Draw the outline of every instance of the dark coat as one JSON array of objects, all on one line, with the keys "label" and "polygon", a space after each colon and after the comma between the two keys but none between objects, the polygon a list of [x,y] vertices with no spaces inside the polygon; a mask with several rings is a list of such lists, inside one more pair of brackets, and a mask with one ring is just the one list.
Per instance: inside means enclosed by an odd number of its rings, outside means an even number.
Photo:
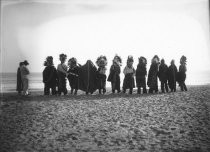
[{"label": "dark coat", "polygon": [[157,88],[158,82],[157,83],[158,69],[158,64],[154,63],[152,63],[149,70],[148,78],[147,83],[148,87],[153,88]]},{"label": "dark coat", "polygon": [[120,75],[121,71],[120,66],[116,66],[112,65],[110,68],[110,73],[108,77],[107,81],[114,83],[118,80],[117,79],[116,77]]},{"label": "dark coat", "polygon": [[183,83],[186,79],[186,66],[184,65],[180,65],[179,68],[179,72],[177,74],[177,80],[179,83]]},{"label": "dark coat", "polygon": [[107,78],[106,74],[101,74],[100,72],[101,68],[99,67],[97,71],[97,85],[99,89],[101,88],[105,88],[106,86],[106,78]]},{"label": "dark coat", "polygon": [[167,74],[168,76],[168,66],[165,64],[160,64],[159,69],[158,76],[160,81],[163,82],[167,82],[168,78]]},{"label": "dark coat", "polygon": [[168,80],[169,88],[174,88],[176,85],[177,69],[178,68],[174,65],[170,65],[168,69]]},{"label": "dark coat", "polygon": [[144,65],[138,64],[136,71],[136,81],[137,87],[146,87],[146,78],[147,72],[146,65]]},{"label": "dark coat", "polygon": [[58,77],[56,68],[53,66],[49,66],[45,67],[45,68],[43,72],[43,81],[46,85],[51,86],[56,86],[57,85]]},{"label": "dark coat", "polygon": [[78,68],[79,82],[79,89],[83,91],[86,91],[86,93],[94,93],[92,92],[96,91],[97,87],[97,69],[91,60],[88,60],[85,65],[82,66]]},{"label": "dark coat", "polygon": [[21,77],[21,75],[20,66],[17,71],[17,82],[16,91],[22,91],[23,89],[23,83]]},{"label": "dark coat", "polygon": [[128,73],[130,74],[126,74],[123,82],[123,89],[128,89],[135,88],[135,84],[134,80],[133,73]]},{"label": "dark coat", "polygon": [[79,84],[78,80],[79,79],[78,76],[79,71],[78,73],[79,67],[77,66],[73,67],[75,68],[70,68],[68,71],[68,73],[70,73],[67,78],[68,78],[71,89],[78,89],[78,84],[79,86],[78,82]]}]

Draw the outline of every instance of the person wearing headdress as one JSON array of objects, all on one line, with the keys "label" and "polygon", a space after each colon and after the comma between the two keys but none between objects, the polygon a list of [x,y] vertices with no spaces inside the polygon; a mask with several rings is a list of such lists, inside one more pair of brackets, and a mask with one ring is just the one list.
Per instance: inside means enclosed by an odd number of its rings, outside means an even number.
[{"label": "person wearing headdress", "polygon": [[58,95],[61,95],[62,92],[65,96],[67,94],[66,81],[66,77],[68,74],[67,69],[68,71],[67,65],[65,63],[67,56],[64,54],[60,54],[59,56],[59,60],[61,61],[60,65],[59,63],[57,67],[58,81]]},{"label": "person wearing headdress", "polygon": [[127,64],[124,69],[123,72],[125,76],[124,78],[123,85],[123,93],[127,92],[126,91],[126,89],[130,89],[129,92],[131,94],[133,93],[133,89],[135,86],[134,78],[135,74],[135,70],[133,66],[133,61],[134,63],[133,56],[128,56],[127,63]]},{"label": "person wearing headdress", "polygon": [[28,87],[29,83],[28,85],[29,81],[28,76],[30,73],[27,67],[27,65],[29,65],[28,61],[26,59],[23,63],[23,64],[20,68],[21,77],[23,85],[23,95],[29,95]]},{"label": "person wearing headdress", "polygon": [[168,69],[168,81],[169,87],[171,90],[171,92],[176,92],[176,82],[177,72],[177,68],[175,64],[175,60],[173,60],[172,59],[171,64]]},{"label": "person wearing headdress", "polygon": [[158,90],[158,79],[157,81],[158,73],[159,61],[159,57],[156,55],[155,55],[152,60],[152,61],[149,71],[148,77],[147,84],[149,88],[149,93],[153,93],[155,91],[157,94]]},{"label": "person wearing headdress", "polygon": [[120,76],[121,70],[120,68],[122,61],[121,57],[117,55],[114,56],[116,57],[114,57],[112,66],[110,68],[110,73],[108,77],[107,81],[111,82],[112,89],[112,93],[116,93],[115,92],[116,89],[119,94],[121,92],[120,87]]},{"label": "person wearing headdress", "polygon": [[42,75],[43,73],[44,92],[44,95],[49,95],[50,93],[50,88],[51,90],[52,95],[56,95],[57,91],[56,93],[56,87],[58,79],[57,75],[57,71],[53,64],[53,58],[52,56],[48,56],[46,59],[45,63],[44,61],[44,66],[46,66],[45,69],[44,68]]},{"label": "person wearing headdress", "polygon": [[186,73],[187,69],[186,66],[186,62],[187,58],[183,55],[180,60],[179,72],[178,73],[178,79],[177,77],[179,85],[181,89],[181,91],[187,91],[187,88],[185,83],[186,77]]},{"label": "person wearing headdress", "polygon": [[143,93],[147,93],[146,86],[146,79],[147,71],[146,64],[147,66],[147,61],[145,57],[140,57],[139,60],[139,62],[137,66],[136,73],[136,79],[137,89],[138,87],[137,93],[140,94],[141,92],[141,88],[143,88]]},{"label": "person wearing headdress", "polygon": [[167,85],[168,81],[167,83],[168,79],[167,75],[168,73],[168,67],[165,63],[165,60],[163,59],[161,59],[161,63],[159,67],[159,69],[158,76],[161,83],[161,89],[162,93],[165,93],[165,91],[168,92],[168,83]]},{"label": "person wearing headdress", "polygon": [[73,57],[69,59],[68,62],[69,69],[68,72],[68,76],[67,76],[71,89],[71,93],[72,95],[74,91],[74,95],[77,95],[78,87],[79,86],[78,69],[79,66],[77,64],[77,59]]},{"label": "person wearing headdress", "polygon": [[96,63],[98,67],[97,72],[97,82],[98,84],[99,94],[101,94],[101,88],[103,91],[103,95],[106,91],[106,72],[107,68],[106,67],[107,63],[107,59],[106,56],[101,55],[101,56],[98,57]]},{"label": "person wearing headdress", "polygon": [[20,61],[19,66],[17,70],[17,80],[16,91],[18,91],[18,94],[21,95],[21,93],[23,90],[23,83],[21,77],[21,70],[20,72],[21,67],[23,64],[23,62],[21,62]]}]

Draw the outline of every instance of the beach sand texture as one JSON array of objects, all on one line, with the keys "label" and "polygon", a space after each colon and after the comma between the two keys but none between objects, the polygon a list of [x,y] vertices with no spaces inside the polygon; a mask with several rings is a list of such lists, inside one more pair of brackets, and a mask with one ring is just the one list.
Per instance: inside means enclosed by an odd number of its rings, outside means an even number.
[{"label": "beach sand texture", "polygon": [[189,87],[189,91],[185,92],[178,91],[175,93],[138,95],[136,94],[131,95],[125,94],[111,94],[110,92],[105,95],[87,95],[81,94],[77,96],[70,95],[66,96],[42,96],[43,92],[35,92],[31,95],[27,97],[18,96],[13,93],[5,93],[2,97],[2,102],[0,110],[0,151],[23,152],[50,151],[59,151],[86,152],[93,151],[110,152],[118,151],[122,152],[137,151],[158,151],[156,152],[167,151],[206,152],[210,151],[210,86],[193,86]]}]

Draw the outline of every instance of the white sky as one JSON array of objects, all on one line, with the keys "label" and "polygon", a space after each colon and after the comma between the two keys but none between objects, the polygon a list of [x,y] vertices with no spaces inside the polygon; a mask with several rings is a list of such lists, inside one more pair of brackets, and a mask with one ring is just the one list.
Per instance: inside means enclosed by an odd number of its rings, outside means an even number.
[{"label": "white sky", "polygon": [[161,58],[165,59],[168,66],[172,58],[175,59],[177,67],[179,66],[179,60],[182,55],[186,55],[188,60],[187,64],[188,70],[188,74],[194,74],[201,72],[209,71],[210,64],[209,39],[209,13],[208,0],[132,0],[105,0],[44,0],[13,0],[9,1],[3,0],[1,3],[1,43],[1,71],[6,72],[16,72],[17,67],[19,62],[27,59],[30,63],[29,67],[31,72],[42,72],[44,59],[49,55],[53,55],[55,65],[59,64],[58,57],[60,53],[66,53],[68,57],[76,57],[79,63],[84,64],[87,59],[91,59],[95,64],[96,58],[100,55],[106,55],[108,58],[108,70],[115,54],[121,55],[123,62],[122,70],[124,68],[128,55],[134,55],[134,68],[138,62],[138,57],[145,56],[148,60],[148,71],[151,59],[156,53]]}]

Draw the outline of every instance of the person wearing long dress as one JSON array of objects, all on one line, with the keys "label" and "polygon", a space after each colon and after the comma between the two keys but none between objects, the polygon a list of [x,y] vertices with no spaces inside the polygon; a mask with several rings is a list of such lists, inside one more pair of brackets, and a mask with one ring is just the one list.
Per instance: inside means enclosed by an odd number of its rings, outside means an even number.
[{"label": "person wearing long dress", "polygon": [[173,60],[172,59],[171,64],[168,69],[168,81],[169,87],[171,91],[172,92],[176,92],[176,83],[177,79],[176,81],[177,75],[177,68],[175,64],[175,60]]},{"label": "person wearing long dress", "polygon": [[113,63],[111,67],[110,68],[110,73],[108,77],[107,81],[111,82],[112,92],[112,93],[116,93],[115,92],[116,89],[119,94],[121,92],[120,87],[120,77],[121,69],[120,67],[122,62],[121,58],[117,55],[116,55],[113,60]]},{"label": "person wearing long dress", "polygon": [[152,61],[149,71],[148,77],[147,84],[149,88],[149,93],[153,93],[155,91],[157,94],[158,90],[158,81],[157,79],[158,75],[159,61],[159,57],[156,55],[155,55],[152,60]]},{"label": "person wearing long dress", "polygon": [[139,95],[141,92],[141,88],[143,88],[143,93],[147,93],[146,86],[146,81],[147,69],[146,67],[147,61],[145,57],[140,57],[139,60],[139,62],[137,66],[136,73],[136,84],[138,89],[137,92]]},{"label": "person wearing long dress", "polygon": [[62,63],[58,64],[57,68],[58,80],[58,95],[61,95],[62,92],[65,96],[67,93],[66,82],[66,78],[68,74],[68,70],[67,72],[68,69],[66,64],[65,63],[67,56],[64,54],[60,54],[60,58],[59,58],[61,62]]},{"label": "person wearing long dress", "polygon": [[180,60],[180,63],[178,75],[178,79],[179,85],[181,89],[181,91],[187,91],[187,88],[185,83],[186,77],[186,73],[187,69],[186,66],[186,62],[187,58],[184,56],[182,56]]},{"label": "person wearing long dress", "polygon": [[159,69],[158,76],[161,83],[161,89],[162,93],[165,93],[165,91],[168,92],[168,76],[167,78],[168,71],[168,67],[165,63],[165,60],[163,59],[162,58],[161,63],[159,67]]},{"label": "person wearing long dress", "polygon": [[29,90],[28,92],[29,84],[29,80],[28,76],[30,73],[27,67],[27,65],[29,65],[28,61],[26,60],[22,63],[24,64],[20,67],[21,77],[23,85],[23,95],[29,95]]},{"label": "person wearing long dress", "polygon": [[21,94],[21,93],[23,90],[23,84],[21,76],[21,69],[20,71],[22,64],[23,66],[23,62],[21,62],[20,61],[19,66],[17,70],[17,81],[16,90],[20,96]]},{"label": "person wearing long dress", "polygon": [[129,89],[129,93],[131,94],[133,93],[133,89],[135,86],[134,78],[135,74],[135,70],[133,66],[133,58],[132,56],[128,56],[127,63],[126,67],[125,67],[123,72],[125,76],[124,78],[123,85],[123,93],[126,93],[126,89]]}]

